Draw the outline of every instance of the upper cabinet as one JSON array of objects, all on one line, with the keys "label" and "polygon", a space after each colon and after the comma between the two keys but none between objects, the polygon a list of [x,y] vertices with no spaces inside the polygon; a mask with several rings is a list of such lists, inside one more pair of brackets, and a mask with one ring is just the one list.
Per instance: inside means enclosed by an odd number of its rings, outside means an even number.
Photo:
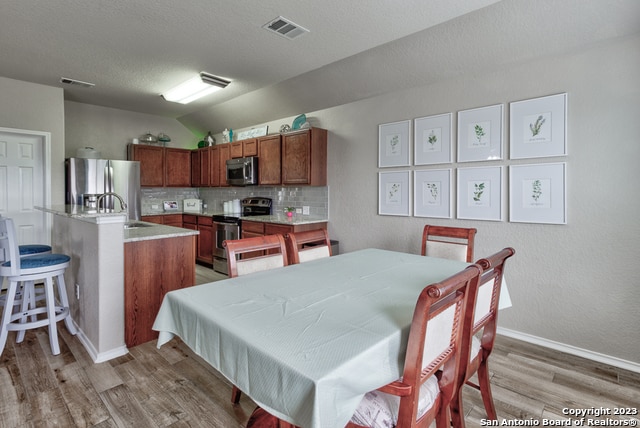
[{"label": "upper cabinet", "polygon": [[312,128],[292,132],[282,135],[282,185],[302,185],[323,186],[327,185],[327,130],[318,128]]},{"label": "upper cabinet", "polygon": [[280,134],[258,137],[258,163],[259,185],[277,185],[281,184],[281,138]]},{"label": "upper cabinet", "polygon": [[137,144],[139,145],[130,144],[128,147],[128,160],[140,161],[140,182],[142,187],[191,187],[191,150],[175,148],[168,148],[156,146]]},{"label": "upper cabinet", "polygon": [[175,148],[165,148],[165,187],[191,187],[191,150]]},{"label": "upper cabinet", "polygon": [[225,143],[193,150],[145,145],[129,145],[128,152],[129,160],[141,161],[141,186],[148,187],[224,187],[229,186],[226,179],[226,160],[233,158],[255,156],[259,159],[258,163],[259,185],[272,186],[283,185],[298,186],[302,185],[327,186],[327,130],[319,128],[309,128],[282,134],[273,134],[230,143]]}]

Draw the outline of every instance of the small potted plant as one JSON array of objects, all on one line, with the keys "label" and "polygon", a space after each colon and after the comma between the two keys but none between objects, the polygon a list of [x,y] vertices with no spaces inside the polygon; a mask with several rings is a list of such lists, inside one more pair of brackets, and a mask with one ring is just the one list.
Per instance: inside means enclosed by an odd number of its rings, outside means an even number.
[{"label": "small potted plant", "polygon": [[286,207],[285,206],[284,211],[288,217],[292,217],[294,212],[295,212],[295,207]]}]

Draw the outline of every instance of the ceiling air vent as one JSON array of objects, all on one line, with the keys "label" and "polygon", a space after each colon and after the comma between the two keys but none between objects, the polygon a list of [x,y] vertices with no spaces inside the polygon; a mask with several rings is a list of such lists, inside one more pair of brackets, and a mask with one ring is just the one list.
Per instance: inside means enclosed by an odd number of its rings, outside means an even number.
[{"label": "ceiling air vent", "polygon": [[293,39],[304,34],[310,32],[308,30],[280,16],[262,27],[281,36],[289,39]]},{"label": "ceiling air vent", "polygon": [[84,87],[89,88],[95,86],[95,84],[78,80],[69,78],[61,77],[60,82],[65,84]]}]

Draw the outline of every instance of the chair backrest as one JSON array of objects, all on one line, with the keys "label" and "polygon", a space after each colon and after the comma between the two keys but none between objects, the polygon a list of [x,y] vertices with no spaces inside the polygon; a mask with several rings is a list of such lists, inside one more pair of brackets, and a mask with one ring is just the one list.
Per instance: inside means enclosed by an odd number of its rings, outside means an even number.
[{"label": "chair backrest", "polygon": [[506,260],[515,254],[515,249],[508,247],[486,258],[481,259],[476,262],[483,270],[479,282],[478,290],[473,311],[473,329],[472,334],[477,334],[480,330],[484,329],[481,340],[483,348],[491,352],[495,338],[497,326],[497,320],[499,301],[502,282]]},{"label": "chair backrest", "polygon": [[[286,246],[283,236],[279,234],[260,236],[235,240],[227,240],[223,242],[223,246],[227,249],[227,257],[229,277],[231,278],[255,272],[286,266],[288,265]],[[262,255],[255,256],[257,253]]]},{"label": "chair backrest", "polygon": [[[409,387],[410,394],[401,396],[397,428],[406,427],[423,426],[427,419],[432,419],[439,408],[447,406],[456,392],[459,373],[465,370],[469,355],[470,326],[463,323],[468,300],[473,295],[472,291],[477,289],[478,281],[481,270],[478,265],[472,265],[454,275],[438,283],[430,285],[421,292],[416,305],[410,330],[403,374],[402,384]],[[416,422],[417,406],[419,401],[420,387],[440,369],[443,374],[439,377],[440,397],[437,403]]]},{"label": "chair backrest", "polygon": [[423,232],[421,251],[422,256],[430,256],[457,260],[472,263],[474,259],[474,240],[477,230],[474,228],[465,228],[425,225]]},{"label": "chair backrest", "polygon": [[289,264],[297,264],[316,259],[326,257],[332,256],[331,245],[328,233],[325,229],[312,230],[293,233],[288,233],[285,237],[287,247],[287,251],[289,259]]},{"label": "chair backrest", "polygon": [[5,217],[0,217],[0,256],[3,262],[10,261],[10,266],[2,266],[1,270],[3,275],[9,276],[19,275],[20,269],[20,258],[18,241],[16,235],[15,227],[12,219]]}]

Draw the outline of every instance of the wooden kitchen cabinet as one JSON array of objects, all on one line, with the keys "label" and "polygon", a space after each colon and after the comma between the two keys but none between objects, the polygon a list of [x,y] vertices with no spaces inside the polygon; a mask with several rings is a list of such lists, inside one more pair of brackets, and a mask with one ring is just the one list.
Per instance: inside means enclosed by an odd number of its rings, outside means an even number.
[{"label": "wooden kitchen cabinet", "polygon": [[163,223],[161,224],[165,225],[177,227],[182,227],[183,223],[182,214],[169,214],[171,215],[166,215],[162,216],[163,218]]},{"label": "wooden kitchen cabinet", "polygon": [[228,187],[229,185],[227,181],[226,174],[226,161],[231,158],[230,151],[231,143],[219,145],[219,161],[218,165],[219,182],[219,186],[224,187]]},{"label": "wooden kitchen cabinet", "polygon": [[[275,234],[280,234],[284,236],[288,233],[292,233],[320,229],[327,229],[327,222],[291,225],[276,223],[249,221],[243,220],[241,228],[242,238],[245,238],[257,236],[263,236]],[[255,254],[251,253],[247,253],[254,257],[262,254],[262,252]]]},{"label": "wooden kitchen cabinet", "polygon": [[141,216],[141,220],[147,222],[165,225],[177,227],[183,227],[182,214],[170,214],[168,215],[157,215]]},{"label": "wooden kitchen cabinet", "polygon": [[219,172],[220,164],[220,147],[216,145],[209,148],[209,184],[207,184],[211,187],[220,187],[220,170]]},{"label": "wooden kitchen cabinet", "polygon": [[312,128],[283,134],[282,137],[282,185],[302,185],[323,186],[327,186],[327,130],[319,128]]},{"label": "wooden kitchen cabinet", "polygon": [[165,174],[164,187],[191,187],[191,150],[176,148],[164,148],[165,158]]},{"label": "wooden kitchen cabinet", "polygon": [[281,184],[281,138],[280,134],[276,134],[263,137],[257,139],[258,156],[259,160],[258,162],[259,182],[260,185],[277,185]]},{"label": "wooden kitchen cabinet", "polygon": [[200,161],[200,154],[199,149],[191,150],[191,187],[200,187],[200,166],[201,168]]},{"label": "wooden kitchen cabinet", "polygon": [[151,330],[165,293],[170,291],[187,287],[195,284],[195,235],[161,239],[157,239],[128,242],[124,243],[125,275],[125,294],[124,299],[125,321],[125,343],[129,348],[158,338],[158,332]]},{"label": "wooden kitchen cabinet", "polygon": [[199,232],[197,246],[197,251],[196,260],[212,266],[213,264],[213,226],[212,217],[204,216],[197,216],[197,229]]},{"label": "wooden kitchen cabinet", "polygon": [[140,185],[143,187],[189,187],[191,184],[191,151],[187,149],[169,148],[148,145],[134,144],[130,144],[128,148],[128,160],[140,161]]},{"label": "wooden kitchen cabinet", "polygon": [[143,187],[163,187],[164,183],[164,148],[159,146],[143,145],[138,144],[136,145],[132,144],[128,146],[128,159],[134,161],[140,161],[140,185]]},{"label": "wooden kitchen cabinet", "polygon": [[257,156],[258,151],[257,148],[257,138],[251,138],[230,143],[230,158],[239,158],[244,157]]},{"label": "wooden kitchen cabinet", "polygon": [[188,214],[183,214],[182,216],[183,228],[194,230],[197,230],[197,217],[199,216]]},{"label": "wooden kitchen cabinet", "polygon": [[148,215],[146,216],[141,216],[141,221],[145,221],[147,222],[159,224],[163,224],[163,216],[161,215]]}]

